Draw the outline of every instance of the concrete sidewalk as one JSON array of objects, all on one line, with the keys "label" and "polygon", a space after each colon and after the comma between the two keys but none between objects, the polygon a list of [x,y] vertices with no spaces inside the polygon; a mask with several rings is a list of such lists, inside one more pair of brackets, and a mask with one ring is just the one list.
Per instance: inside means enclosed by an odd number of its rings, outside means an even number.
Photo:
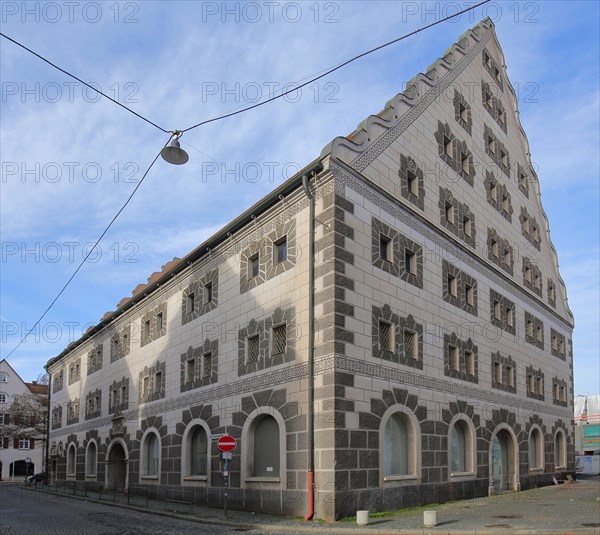
[{"label": "concrete sidewalk", "polygon": [[[127,506],[126,498],[121,496],[114,502],[104,499],[100,502],[157,514],[173,516],[203,523],[270,532],[349,533],[357,535],[418,534],[432,533],[437,534],[525,534],[530,533],[567,534],[571,533],[600,535],[600,479],[596,477],[572,483],[495,496],[389,513],[376,513],[372,515],[368,526],[359,527],[352,518],[330,524],[318,521],[307,523],[299,519],[241,511],[229,511],[227,518],[222,510],[206,507],[149,500],[146,507],[146,499],[136,498]],[[438,527],[425,529],[423,525],[423,510],[437,510]],[[100,497],[93,492],[83,499],[96,501]],[[51,488],[43,492],[52,492]]]}]

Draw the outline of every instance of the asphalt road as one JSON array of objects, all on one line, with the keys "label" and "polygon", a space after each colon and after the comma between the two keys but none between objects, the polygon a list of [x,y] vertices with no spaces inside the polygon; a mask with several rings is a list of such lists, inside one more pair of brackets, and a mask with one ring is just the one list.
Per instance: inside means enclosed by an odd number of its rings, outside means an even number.
[{"label": "asphalt road", "polygon": [[[72,498],[24,490],[15,484],[0,485],[0,535],[107,535],[111,534],[130,535],[218,534],[222,535],[244,532],[250,535],[262,535],[266,532],[205,524],[124,509],[102,504],[92,503]],[[272,532],[267,532],[271,535],[277,535]]]}]

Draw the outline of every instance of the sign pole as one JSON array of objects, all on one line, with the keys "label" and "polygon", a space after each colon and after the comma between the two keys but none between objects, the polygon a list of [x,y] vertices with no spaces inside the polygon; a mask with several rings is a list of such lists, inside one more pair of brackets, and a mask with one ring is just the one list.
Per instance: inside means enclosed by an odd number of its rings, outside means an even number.
[{"label": "sign pole", "polygon": [[229,463],[232,459],[232,451],[237,447],[237,442],[234,437],[227,435],[223,435],[218,439],[217,444],[218,449],[221,451],[222,472],[224,487],[224,514],[227,518],[228,506],[228,492],[230,484]]}]

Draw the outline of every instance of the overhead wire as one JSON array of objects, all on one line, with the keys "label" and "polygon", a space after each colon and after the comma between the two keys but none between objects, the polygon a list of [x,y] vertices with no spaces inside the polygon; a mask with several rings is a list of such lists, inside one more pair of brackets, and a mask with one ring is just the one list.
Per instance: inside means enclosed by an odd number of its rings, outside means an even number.
[{"label": "overhead wire", "polygon": [[107,95],[100,90],[94,87],[88,83],[52,62],[40,54],[14,39],[1,32],[0,35],[1,36],[27,51],[61,72],[83,84],[114,103],[165,133],[169,133],[169,130],[166,130],[149,119],[145,117],[111,97]]},{"label": "overhead wire", "polygon": [[265,100],[240,109],[234,110],[218,116],[202,121],[180,131],[184,133],[203,125],[211,123],[243,113],[279,99],[321,79],[351,63],[359,59],[428,29],[479,7],[492,1],[490,0],[484,0],[479,3],[408,33],[402,36],[357,55],[333,67],[322,72],[318,75],[311,78],[305,82],[291,89],[278,94]]},{"label": "overhead wire", "polygon": [[35,323],[20,340],[5,358],[9,358],[24,342],[40,323],[46,315],[52,308],[86,262],[92,253],[96,250],[97,246],[119,216],[130,202],[144,181],[149,172],[156,162],[160,155],[159,151],[125,202],[119,209],[85,256],[81,262],[43,313]]},{"label": "overhead wire", "polygon": [[[294,92],[330,74],[359,59],[414,35],[479,7],[490,2],[492,0],[484,0],[479,3],[392,40],[355,56],[331,68],[326,70],[289,90],[252,105],[209,119],[200,122],[180,131],[170,131],[165,129],[89,84],[21,43],[1,32],[1,36],[27,51],[66,75],[78,81],[119,106],[165,133],[170,133],[169,141],[174,133],[179,138],[182,134],[200,126],[240,114],[274,101]],[[64,292],[116,220],[133,198],[160,155],[159,151],[125,202],[111,220],[82,261],[43,313],[5,358],[9,357],[19,348],[52,308]]]}]

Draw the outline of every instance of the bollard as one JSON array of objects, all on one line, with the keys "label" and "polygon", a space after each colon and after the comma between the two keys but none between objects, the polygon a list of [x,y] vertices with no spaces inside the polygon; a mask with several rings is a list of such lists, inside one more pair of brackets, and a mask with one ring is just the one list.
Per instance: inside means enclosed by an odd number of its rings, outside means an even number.
[{"label": "bollard", "polygon": [[424,516],[424,521],[423,519],[424,526],[429,528],[434,527],[437,525],[437,511],[433,510],[427,510],[423,512]]},{"label": "bollard", "polygon": [[367,510],[360,510],[356,512],[356,521],[357,525],[368,525],[369,521],[369,511]]}]

